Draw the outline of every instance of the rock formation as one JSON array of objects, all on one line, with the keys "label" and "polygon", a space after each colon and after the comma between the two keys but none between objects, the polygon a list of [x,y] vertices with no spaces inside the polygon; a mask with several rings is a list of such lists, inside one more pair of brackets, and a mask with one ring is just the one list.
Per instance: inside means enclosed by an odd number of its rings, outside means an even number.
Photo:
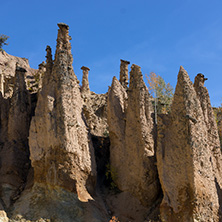
[{"label": "rock formation", "polygon": [[106,134],[108,134],[107,115],[107,108],[106,110],[107,102],[107,93],[105,94],[97,94],[91,91],[90,92],[88,77],[88,73],[90,69],[88,67],[82,66],[81,68],[83,71],[81,91],[81,95],[83,99],[84,103],[83,108],[83,113],[88,127],[91,134],[98,137],[98,136],[102,137]]},{"label": "rock formation", "polygon": [[6,97],[7,98],[12,96],[13,92],[13,87],[14,79],[13,79],[15,75],[16,64],[20,67],[24,68],[27,72],[25,74],[25,79],[27,82],[30,78],[32,79],[37,70],[30,68],[29,64],[28,59],[24,58],[22,58],[10,55],[4,51],[1,51],[0,54],[0,69],[2,73],[4,76],[4,97]]},{"label": "rock formation", "polygon": [[159,193],[158,180],[156,168],[155,164],[154,149],[154,126],[152,116],[153,111],[149,95],[148,90],[143,80],[143,77],[139,66],[132,65],[130,75],[130,82],[128,96],[128,105],[126,113],[126,141],[127,167],[127,174],[128,180],[127,189],[131,192],[135,193],[144,205],[149,205],[153,204]]},{"label": "rock formation", "polygon": [[[18,220],[27,219],[36,220],[40,218],[47,218],[51,220],[66,221],[92,221],[97,222],[107,220],[107,216],[97,197],[93,198],[91,195],[95,193],[96,173],[95,157],[91,139],[82,115],[82,110],[83,104],[78,83],[72,67],[73,59],[71,53],[71,45],[69,41],[70,38],[68,33],[69,27],[63,23],[58,23],[59,26],[56,51],[54,63],[52,62],[51,49],[47,47],[47,56],[46,71],[43,78],[43,87],[39,94],[34,116],[31,121],[29,141],[31,162],[34,172],[34,184],[31,189],[26,189],[19,200],[15,205],[15,211],[13,211],[13,219]],[[91,204],[89,200],[95,200]],[[95,214],[95,218],[91,217]]]},{"label": "rock formation", "polygon": [[108,120],[109,126],[111,147],[110,148],[110,159],[112,170],[116,172],[116,182],[119,188],[123,191],[127,191],[136,197],[146,206],[151,206],[157,198],[159,194],[159,186],[156,167],[155,165],[154,146],[154,136],[153,132],[154,126],[152,116],[152,108],[147,88],[144,83],[140,67],[136,65],[132,65],[130,75],[130,82],[129,89],[127,94],[124,88],[114,76],[112,85],[109,91],[108,102]]},{"label": "rock formation", "polygon": [[110,87],[108,92],[107,111],[107,119],[109,127],[109,135],[111,143],[110,148],[110,162],[112,169],[116,175],[118,173],[118,177],[114,178],[117,185],[120,190],[126,189],[126,184],[128,181],[124,178],[126,177],[125,168],[123,164],[123,159],[125,162],[126,158],[125,137],[126,121],[127,95],[126,91],[117,79],[118,78],[114,77],[112,83],[111,87]]},{"label": "rock formation", "polygon": [[120,62],[121,60],[120,69],[120,80],[119,80],[122,86],[126,89],[128,85],[128,66],[130,63],[129,61],[123,60],[121,58]]},{"label": "rock formation", "polygon": [[118,220],[122,222],[138,222],[159,221],[161,216],[162,221],[176,222],[181,221],[187,222],[208,221],[217,222],[222,221],[222,178],[221,169],[222,165],[221,146],[216,123],[208,92],[204,84],[206,78],[200,72],[196,77],[193,85],[186,71],[181,67],[178,76],[178,80],[171,110],[168,114],[157,115],[158,123],[153,122],[154,115],[151,100],[139,66],[133,64],[130,73],[130,82],[128,87],[128,61],[121,60],[120,69],[120,79],[114,78],[107,94],[97,94],[90,90],[88,76],[89,68],[82,66],[83,78],[81,88],[72,68],[73,60],[68,25],[59,23],[56,51],[54,61],[50,46],[46,46],[46,62],[41,63],[38,70],[30,69],[27,59],[11,56],[4,52],[0,52],[0,221],[19,222],[51,222],[56,221],[63,222],[98,222]]},{"label": "rock formation", "polygon": [[10,104],[9,99],[5,99],[1,97],[1,141],[2,147],[0,153],[1,160],[0,177],[0,191],[1,203],[5,209],[8,209],[18,196],[24,188],[26,181],[27,176],[30,165],[28,144],[29,128],[31,117],[31,110],[30,97],[29,93],[26,88],[25,80],[24,79],[26,70],[17,66],[14,81],[14,85],[12,98],[10,98]]},{"label": "rock formation", "polygon": [[[163,221],[219,221],[218,217],[219,207],[217,184],[215,184],[216,176],[213,162],[212,146],[208,139],[208,129],[206,124],[203,106],[203,101],[208,99],[206,94],[198,96],[186,71],[181,66],[178,76],[178,80],[172,106],[171,114],[168,116],[166,115],[159,119],[158,126],[158,138],[157,161],[159,176],[164,196],[160,209],[161,211],[161,217]],[[200,84],[196,81],[195,86],[196,90],[199,91],[198,86]],[[214,146],[217,150],[217,144]]]},{"label": "rock formation", "polygon": [[88,72],[91,70],[87,67],[83,66],[81,68],[83,71],[82,81],[81,92],[83,94],[88,94],[90,92],[89,85],[88,76]]},{"label": "rock formation", "polygon": [[[30,148],[32,165],[34,169],[34,182],[49,184],[52,186],[59,186],[78,193],[80,199],[86,200],[90,198],[86,189],[88,184],[88,189],[93,188],[96,176],[95,167],[95,163],[92,144],[88,135],[84,121],[82,118],[82,102],[77,79],[73,71],[72,64],[71,46],[69,41],[68,26],[64,24],[58,23],[59,27],[55,59],[51,74],[49,68],[52,65],[47,63],[47,70],[43,82],[48,82],[48,84],[44,85],[39,97],[35,113],[35,117],[33,117],[30,130]],[[50,61],[51,55],[47,55]]]}]

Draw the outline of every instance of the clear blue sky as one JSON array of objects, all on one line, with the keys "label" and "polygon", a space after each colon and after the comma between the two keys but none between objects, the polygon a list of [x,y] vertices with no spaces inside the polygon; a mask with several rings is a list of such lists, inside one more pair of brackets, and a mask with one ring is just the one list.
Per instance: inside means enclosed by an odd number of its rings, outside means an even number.
[{"label": "clear blue sky", "polygon": [[181,64],[187,70],[192,82],[197,73],[202,72],[208,79],[206,85],[210,93],[212,105],[217,106],[222,103],[222,75],[221,71],[222,59],[222,0],[137,0],[65,0],[61,1],[41,0],[9,0],[1,1],[0,26],[0,33],[10,36],[9,45],[4,48],[8,53],[17,56],[29,58],[31,67],[36,68],[45,58],[45,51],[46,45],[51,45],[54,54],[57,35],[57,22],[67,23],[70,27],[70,34],[72,38],[72,50],[74,61],[73,65],[76,76],[81,80],[81,65],[87,66],[91,69],[89,76],[91,90],[100,93],[106,92],[114,75],[119,76],[120,59],[124,59],[140,66],[143,74],[154,72],[162,76],[165,80],[175,87],[178,71]]}]

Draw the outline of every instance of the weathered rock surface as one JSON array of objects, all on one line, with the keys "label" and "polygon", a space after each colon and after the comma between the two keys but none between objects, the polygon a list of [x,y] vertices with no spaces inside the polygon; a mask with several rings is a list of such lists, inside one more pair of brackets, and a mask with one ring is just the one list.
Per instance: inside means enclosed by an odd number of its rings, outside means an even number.
[{"label": "weathered rock surface", "polygon": [[27,71],[25,75],[25,80],[28,81],[28,79],[33,79],[33,75],[37,72],[37,70],[30,68],[28,59],[24,58],[22,58],[10,55],[4,51],[1,51],[0,54],[0,71],[1,71],[3,75],[3,79],[1,81],[4,85],[4,94],[3,96],[7,98],[7,97],[11,97],[13,92],[13,85],[14,81],[13,77],[15,76],[15,72],[16,66],[24,68]]},{"label": "weathered rock surface", "polygon": [[97,94],[91,91],[90,92],[88,77],[88,73],[90,69],[88,67],[82,66],[81,68],[83,71],[82,81],[82,85],[80,89],[84,104],[83,105],[83,115],[84,115],[87,126],[91,135],[99,137],[107,137],[108,135],[107,114],[107,93],[105,94]]},{"label": "weathered rock surface", "polygon": [[120,190],[125,190],[127,181],[125,177],[125,166],[123,163],[123,159],[125,162],[126,156],[125,140],[126,118],[126,114],[125,114],[127,106],[127,95],[126,91],[117,79],[118,78],[114,77],[112,83],[111,87],[110,87],[108,92],[107,115],[108,119],[107,120],[109,127],[109,135],[111,143],[110,148],[110,162],[112,170],[114,174],[118,174],[118,177],[115,178],[115,182]]},{"label": "weathered rock surface", "polygon": [[109,91],[108,102],[108,119],[110,134],[110,143],[111,141],[110,154],[111,170],[115,171],[116,175],[116,182],[119,188],[123,191],[129,192],[140,200],[144,206],[151,206],[156,201],[159,194],[160,194],[159,185],[156,166],[155,167],[154,144],[154,136],[153,132],[154,126],[152,116],[152,108],[147,88],[144,83],[140,67],[136,65],[132,65],[130,75],[130,83],[128,92],[128,96],[123,86],[114,77],[112,85]]},{"label": "weathered rock surface", "polygon": [[178,81],[173,101],[171,114],[168,116],[166,115],[159,119],[158,126],[158,138],[157,161],[159,176],[163,191],[164,197],[160,208],[162,221],[219,221],[218,217],[219,209],[219,200],[217,190],[217,185],[215,184],[216,176],[213,165],[212,143],[209,143],[208,136],[208,129],[206,125],[204,113],[201,105],[204,99],[199,98],[186,71],[181,66],[178,76]]},{"label": "weathered rock surface", "polygon": [[[30,148],[32,165],[34,169],[34,182],[49,184],[52,186],[59,186],[78,193],[80,199],[87,200],[91,197],[86,190],[92,188],[96,179],[95,162],[92,144],[88,135],[84,121],[82,117],[82,102],[77,79],[73,71],[72,64],[71,46],[69,41],[68,26],[64,24],[58,24],[59,27],[55,60],[51,72],[47,69],[43,82],[48,82],[48,84],[44,85],[39,97],[35,113],[35,117],[33,117],[30,130]],[[51,56],[47,55],[47,58]]]},{"label": "weathered rock surface", "polygon": [[126,146],[125,144],[126,152],[126,163],[127,169],[126,174],[126,178],[128,182],[126,188],[130,192],[137,196],[144,205],[149,206],[153,204],[160,192],[156,166],[155,167],[154,144],[154,127],[152,115],[153,112],[148,90],[143,80],[143,77],[139,66],[132,65],[130,75],[130,82],[128,96],[128,104],[126,112],[126,129],[125,136]]},{"label": "weathered rock surface", "polygon": [[[29,221],[42,222],[74,222],[105,222],[118,217],[121,222],[136,222],[159,221],[159,212],[163,221],[203,221],[222,222],[222,176],[221,172],[222,160],[218,131],[208,92],[204,85],[205,78],[203,74],[198,74],[193,85],[186,71],[181,67],[178,76],[178,80],[171,113],[158,116],[158,132],[156,136],[156,125],[153,121],[153,110],[147,88],[144,83],[140,67],[132,64],[130,75],[130,83],[128,87],[128,61],[121,60],[120,69],[120,79],[114,78],[107,94],[97,94],[91,91],[89,86],[88,75],[89,68],[83,66],[83,78],[81,87],[73,71],[69,27],[63,23],[59,23],[55,60],[53,60],[51,48],[47,46],[46,63],[40,63],[38,71],[30,68],[27,59],[11,56],[4,52],[0,52],[0,221],[21,222]],[[159,180],[162,187],[161,191]]]},{"label": "weathered rock surface", "polygon": [[96,169],[94,152],[90,136],[84,121],[82,113],[83,104],[78,83],[72,67],[72,61],[71,48],[68,31],[69,27],[65,24],[59,23],[56,53],[54,62],[53,64],[50,47],[46,47],[47,55],[46,71],[43,78],[43,87],[39,94],[35,115],[32,119],[29,138],[30,154],[31,163],[34,170],[34,184],[32,188],[25,190],[20,198],[16,203],[13,213],[13,218],[18,221],[23,219],[36,221],[40,218],[46,219],[50,221],[92,221],[96,222],[108,220],[105,208],[102,203],[99,197],[91,198],[95,193],[96,173]]},{"label": "weathered rock surface", "polygon": [[108,129],[107,118],[107,93],[105,94],[97,94],[93,92],[91,92],[87,94],[81,94],[84,103],[83,106],[83,114],[85,118],[87,126],[91,135],[102,137],[107,137],[109,133]]},{"label": "weathered rock surface", "polygon": [[81,68],[83,71],[82,81],[81,92],[82,94],[86,94],[90,93],[89,85],[88,74],[90,73],[87,73],[91,70],[87,67],[83,66]]},{"label": "weathered rock surface", "polygon": [[12,98],[7,99],[1,98],[1,143],[0,158],[1,162],[0,173],[0,197],[1,203],[5,210],[9,208],[14,201],[18,198],[18,196],[24,188],[26,181],[27,176],[30,165],[28,144],[29,128],[31,116],[31,110],[30,95],[26,88],[25,79],[25,74],[26,70],[17,66],[14,81],[14,85]]},{"label": "weathered rock surface", "polygon": [[120,69],[120,80],[119,80],[122,86],[126,89],[128,86],[128,66],[130,63],[129,61],[123,60],[121,58],[120,62],[121,60]]}]

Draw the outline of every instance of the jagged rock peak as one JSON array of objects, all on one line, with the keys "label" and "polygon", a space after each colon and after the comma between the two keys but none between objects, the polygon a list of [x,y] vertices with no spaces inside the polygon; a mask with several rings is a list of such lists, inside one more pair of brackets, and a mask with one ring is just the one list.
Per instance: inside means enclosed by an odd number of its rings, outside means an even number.
[{"label": "jagged rock peak", "polygon": [[90,69],[88,67],[82,66],[81,68],[83,72],[82,80],[81,93],[85,94],[90,93],[89,82],[88,77]]},{"label": "jagged rock peak", "polygon": [[157,170],[155,165],[153,129],[154,126],[152,116],[152,107],[149,96],[148,90],[144,83],[141,71],[139,66],[133,64],[131,68],[130,77],[130,84],[126,94],[126,90],[114,76],[112,84],[109,90],[108,97],[108,121],[110,132],[110,139],[111,143],[110,154],[111,167],[115,170],[118,176],[115,181],[120,189],[124,192],[129,193],[140,201],[141,201],[144,206],[149,207],[156,201],[159,191],[159,183],[157,175]]},{"label": "jagged rock peak", "polygon": [[125,166],[122,161],[126,157],[125,144],[125,129],[126,123],[125,119],[126,117],[127,97],[128,97],[125,89],[120,83],[114,75],[112,82],[112,84],[108,91],[107,108],[107,120],[109,127],[109,135],[111,143],[110,150],[110,162],[113,169],[117,172],[118,176],[115,180],[115,182],[120,190],[124,190],[126,185],[125,184],[126,180],[125,179]]},{"label": "jagged rock peak", "polygon": [[215,181],[217,179],[214,167],[214,159],[208,138],[208,132],[201,105],[202,101],[198,96],[186,71],[181,66],[178,76],[178,80],[172,106],[172,110],[169,116],[165,115],[158,119],[158,134],[157,157],[157,163],[159,176],[161,183],[164,196],[160,209],[161,211],[161,217],[163,221],[218,221],[218,213],[219,209],[218,198],[218,185]]},{"label": "jagged rock peak", "polygon": [[121,58],[120,62],[121,60],[120,69],[120,81],[121,85],[125,88],[127,88],[128,84],[128,66],[130,63],[129,61],[123,60]]},{"label": "jagged rock peak", "polygon": [[178,81],[181,80],[179,81],[183,81],[191,83],[189,76],[187,72],[183,67],[184,66],[180,66],[180,69],[178,75]]},{"label": "jagged rock peak", "polygon": [[[45,85],[43,81],[43,87],[38,100],[35,117],[33,117],[30,129],[30,143],[31,159],[34,170],[35,182],[39,183],[48,184],[65,188],[70,191],[78,192],[81,199],[88,198],[86,188],[86,180],[88,185],[92,187],[96,176],[95,167],[95,162],[92,144],[88,134],[84,120],[82,116],[82,101],[78,84],[73,70],[71,61],[72,57],[70,47],[68,32],[68,26],[59,24],[56,54],[49,83]],[[50,48],[47,51],[50,57],[51,52]]]},{"label": "jagged rock peak", "polygon": [[128,166],[126,170],[127,180],[127,190],[137,197],[145,206],[150,206],[156,201],[159,191],[159,183],[157,173],[157,169],[155,165],[154,148],[154,125],[152,116],[153,110],[149,95],[148,90],[143,80],[143,77],[140,66],[134,64],[131,66],[130,77],[130,83],[128,93],[128,104],[126,112],[126,125],[125,136],[126,144],[125,148],[127,154],[126,163]]},{"label": "jagged rock peak", "polygon": [[130,83],[129,87],[133,87],[136,83],[137,84],[139,83],[137,82],[140,78],[141,81],[141,79],[143,80],[141,69],[141,67],[137,65],[133,64],[131,67],[130,76]]},{"label": "jagged rock peak", "polygon": [[51,47],[47,45],[46,50],[46,72],[51,73],[52,72],[53,62],[52,56]]},{"label": "jagged rock peak", "polygon": [[71,38],[69,35],[69,26],[63,23],[59,23],[57,24],[59,28],[58,32],[57,41],[56,54],[60,52],[64,52],[61,50],[66,50],[70,51],[71,54],[71,46],[70,42]]}]

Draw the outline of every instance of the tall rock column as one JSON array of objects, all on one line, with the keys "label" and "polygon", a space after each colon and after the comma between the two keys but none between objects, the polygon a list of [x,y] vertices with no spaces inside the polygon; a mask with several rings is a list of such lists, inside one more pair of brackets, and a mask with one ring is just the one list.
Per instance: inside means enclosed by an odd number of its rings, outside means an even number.
[{"label": "tall rock column", "polygon": [[155,165],[154,142],[153,132],[154,126],[152,115],[153,111],[149,96],[148,90],[144,83],[142,74],[138,65],[132,65],[130,75],[130,86],[129,84],[128,95],[125,89],[114,76],[112,84],[108,94],[108,120],[111,146],[110,149],[110,156],[111,168],[116,174],[115,182],[116,182],[120,190],[127,192],[139,199],[142,204],[147,207],[152,206],[157,199],[160,192],[159,183],[157,173],[157,169]]},{"label": "tall rock column", "polygon": [[200,101],[205,123],[207,128],[207,135],[209,147],[211,151],[211,160],[213,165],[214,177],[215,185],[217,189],[217,197],[219,201],[220,207],[218,211],[219,216],[219,220],[222,220],[222,208],[221,210],[222,204],[222,156],[220,146],[220,140],[218,132],[218,129],[213,109],[211,105],[210,98],[207,88],[204,86],[204,82],[208,79],[206,78],[205,78],[203,74],[199,73],[195,78],[194,85],[195,90],[197,94],[199,101]]},{"label": "tall rock column", "polygon": [[[0,175],[1,195],[1,199],[3,204],[7,209],[10,205],[17,197],[17,196],[24,188],[26,181],[26,179],[30,165],[28,141],[30,120],[31,118],[31,111],[30,96],[28,91],[27,91],[24,77],[26,70],[20,67],[16,67],[16,72],[14,82],[13,94],[10,102],[8,117],[7,132],[7,136],[5,137],[4,146],[0,152],[1,162]],[[7,125],[2,125],[3,129]]]},{"label": "tall rock column", "polygon": [[148,90],[143,80],[143,77],[139,66],[133,64],[131,68],[130,75],[130,80],[128,96],[128,106],[126,112],[126,125],[125,136],[126,168],[127,170],[125,174],[127,182],[126,185],[126,190],[127,190],[139,198],[144,205],[151,206],[156,199],[159,193],[159,183],[157,173],[157,169],[155,165],[154,146],[154,125],[152,115],[153,111],[152,106],[149,95]]},{"label": "tall rock column", "polygon": [[47,47],[47,57],[46,72],[43,79],[43,86],[38,101],[34,117],[33,117],[30,130],[30,143],[31,160],[34,171],[34,183],[48,184],[53,187],[61,187],[73,192],[77,192],[79,199],[85,201],[91,198],[87,191],[91,191],[95,185],[96,177],[96,170],[94,153],[91,141],[88,135],[85,123],[82,116],[82,101],[79,88],[76,77],[73,70],[72,64],[73,60],[71,52],[70,36],[68,32],[69,26],[63,23],[59,23],[58,37],[54,64],[52,64],[51,53],[51,49]]},{"label": "tall rock column", "polygon": [[90,92],[89,83],[88,76],[90,69],[88,67],[82,66],[81,68],[83,71],[82,81],[81,92],[83,94],[89,94]]},{"label": "tall rock column", "polygon": [[113,78],[112,84],[108,91],[107,108],[107,120],[109,128],[109,135],[111,143],[110,146],[110,163],[112,168],[118,175],[115,182],[120,190],[124,190],[126,186],[127,181],[125,179],[125,173],[126,175],[125,167],[123,163],[126,157],[125,138],[126,119],[127,95],[126,91],[117,79],[118,78],[114,77]]},{"label": "tall rock column", "polygon": [[194,87],[197,94],[197,96],[201,104],[202,112],[203,110],[204,120],[207,128],[208,136],[208,140],[210,144],[212,151],[217,152],[217,153],[220,152],[220,142],[218,133],[217,126],[214,114],[213,109],[211,105],[209,94],[207,89],[204,85],[204,82],[208,79],[206,78],[205,78],[203,74],[199,73],[195,78]]},{"label": "tall rock column", "polygon": [[128,66],[130,63],[129,61],[123,60],[121,58],[120,62],[121,60],[120,69],[120,82],[122,86],[126,89],[128,85]]},{"label": "tall rock column", "polygon": [[213,167],[213,158],[208,139],[208,133],[200,101],[186,71],[181,66],[178,76],[178,80],[172,105],[172,109],[169,116],[164,116],[158,120],[158,127],[157,163],[159,176],[164,196],[160,209],[161,213],[161,217],[163,221],[184,221],[188,222],[199,221],[218,221],[218,213],[219,207],[217,191],[215,183],[215,175]]}]

